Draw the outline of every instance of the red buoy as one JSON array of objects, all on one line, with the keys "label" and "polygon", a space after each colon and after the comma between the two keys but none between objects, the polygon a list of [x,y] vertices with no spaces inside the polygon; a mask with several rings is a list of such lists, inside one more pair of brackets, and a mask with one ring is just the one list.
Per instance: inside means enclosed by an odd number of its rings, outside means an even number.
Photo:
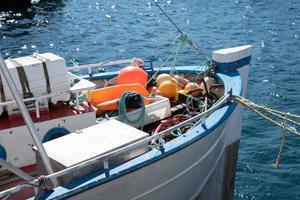
[{"label": "red buoy", "polygon": [[142,86],[146,86],[148,78],[148,74],[142,69],[138,67],[134,66],[129,66],[122,69],[117,77],[117,84],[127,84],[138,83],[142,85]]}]

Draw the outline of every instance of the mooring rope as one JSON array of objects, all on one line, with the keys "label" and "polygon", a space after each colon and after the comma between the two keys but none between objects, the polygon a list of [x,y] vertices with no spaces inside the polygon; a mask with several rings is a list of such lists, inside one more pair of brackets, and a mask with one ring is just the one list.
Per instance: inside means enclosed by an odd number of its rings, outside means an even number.
[{"label": "mooring rope", "polygon": [[[296,126],[300,126],[300,123],[290,119],[288,118],[295,118],[300,119],[300,115],[292,114],[287,112],[287,113],[269,108],[266,107],[261,105],[258,105],[252,102],[247,99],[240,96],[232,96],[232,99],[238,103],[250,109],[263,118],[270,122],[270,123],[274,124],[287,131],[298,136],[300,136],[300,134],[296,129],[296,128],[288,125],[288,123],[290,123]],[[276,120],[269,117],[262,112],[266,112],[273,116],[285,119],[287,121],[287,125],[285,125],[276,121]]]},{"label": "mooring rope", "polygon": [[[282,132],[282,139],[280,143],[280,147],[278,152],[277,155],[275,163],[274,162],[274,167],[278,168],[279,167],[280,157],[281,159],[281,154],[284,148],[285,144],[285,130],[283,127]],[[286,127],[287,119],[287,114],[285,117],[284,123],[284,127]]]},{"label": "mooring rope", "polygon": [[[298,132],[296,127],[300,127],[300,123],[290,119],[291,118],[300,119],[300,115],[292,114],[288,112],[284,112],[273,109],[260,105],[258,105],[243,97],[239,96],[232,96],[231,99],[240,104],[250,109],[260,116],[268,121],[273,124],[280,127],[282,131],[282,138],[280,144],[279,150],[277,154],[276,160],[274,164],[274,167],[278,168],[279,166],[281,155],[283,151],[285,144],[285,139],[286,133],[287,131],[295,135],[300,136],[300,133]],[[272,116],[284,120],[283,123],[281,123],[263,113],[267,113]]]}]

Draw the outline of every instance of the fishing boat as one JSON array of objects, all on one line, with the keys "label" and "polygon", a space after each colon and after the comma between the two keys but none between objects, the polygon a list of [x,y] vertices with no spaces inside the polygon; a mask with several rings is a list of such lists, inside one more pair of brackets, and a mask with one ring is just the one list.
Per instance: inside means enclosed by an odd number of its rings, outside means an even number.
[{"label": "fishing boat", "polygon": [[[216,50],[212,54],[212,62],[207,66],[154,66],[138,59],[105,62],[80,66],[66,67],[64,59],[51,53],[41,54],[1,61],[1,76],[2,80],[1,95],[1,145],[0,152],[2,172],[12,171],[26,181],[10,181],[10,188],[0,192],[0,197],[8,197],[14,199],[34,198],[39,199],[232,199],[238,148],[239,145],[243,110],[241,106],[231,100],[231,96],[245,96],[251,55],[251,45]],[[29,77],[25,75],[30,71],[38,75]],[[23,172],[34,171],[33,177]],[[116,70],[116,66],[124,66]],[[12,82],[10,75],[14,77]]]}]

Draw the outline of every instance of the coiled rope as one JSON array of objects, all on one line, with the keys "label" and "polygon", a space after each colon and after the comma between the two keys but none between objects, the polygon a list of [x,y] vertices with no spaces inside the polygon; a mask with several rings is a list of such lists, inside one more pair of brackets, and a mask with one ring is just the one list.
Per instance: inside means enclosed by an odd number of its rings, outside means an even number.
[{"label": "coiled rope", "polygon": [[[143,96],[138,93],[132,92],[124,92],[119,101],[119,105],[118,109],[119,113],[119,120],[123,122],[128,122],[132,124],[139,123],[137,122],[141,121],[141,130],[143,130],[144,123],[145,117],[145,107],[144,100]],[[126,99],[129,95],[133,95],[131,94],[138,94],[140,99],[141,99],[141,105],[142,103],[141,111],[140,115],[136,118],[130,119],[128,115],[127,116]]]},{"label": "coiled rope", "polygon": [[[288,132],[295,135],[300,136],[300,134],[297,130],[297,127],[300,127],[300,123],[296,121],[291,119],[292,118],[298,120],[300,119],[300,115],[292,114],[288,112],[287,113],[273,109],[260,105],[258,105],[252,102],[247,99],[240,96],[232,96],[231,99],[240,104],[248,108],[253,111],[257,114],[271,123],[275,125],[280,127],[282,131],[282,137],[278,153],[277,154],[276,160],[274,164],[274,166],[278,169],[281,156],[282,153],[285,145],[285,138],[286,132]],[[274,118],[280,119],[284,121],[281,123],[275,120]],[[270,116],[273,116],[273,118],[271,117]],[[269,116],[267,116],[268,113]]]},{"label": "coiled rope", "polygon": [[194,97],[191,95],[190,94],[186,100],[186,109],[187,113],[192,114],[198,114],[200,111],[200,113],[204,112],[207,107],[207,102],[203,101],[198,98]]}]

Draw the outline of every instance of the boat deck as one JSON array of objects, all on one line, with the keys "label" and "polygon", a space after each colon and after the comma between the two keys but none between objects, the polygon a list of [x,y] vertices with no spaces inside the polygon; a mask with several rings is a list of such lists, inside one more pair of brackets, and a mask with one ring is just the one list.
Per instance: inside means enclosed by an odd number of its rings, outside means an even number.
[{"label": "boat deck", "polygon": [[[28,188],[21,191],[15,193],[11,195],[6,199],[8,200],[23,200],[31,197],[35,195],[34,190],[33,188]],[[0,186],[0,191],[3,191],[12,187],[14,187],[20,184],[23,184],[27,181],[22,180],[19,180],[12,182],[5,185]]]},{"label": "boat deck", "polygon": [[[80,104],[79,108],[77,109],[66,104],[67,103],[62,103],[54,107],[50,108],[46,110],[41,110],[40,113],[40,118],[37,118],[35,112],[30,112],[30,114],[34,123],[42,122],[44,121],[51,120],[63,117],[72,116],[95,111],[93,107],[88,102],[84,101],[84,102]],[[0,130],[17,127],[20,126],[25,125],[25,123],[21,114],[10,116],[6,116],[4,115],[0,116]]]}]

